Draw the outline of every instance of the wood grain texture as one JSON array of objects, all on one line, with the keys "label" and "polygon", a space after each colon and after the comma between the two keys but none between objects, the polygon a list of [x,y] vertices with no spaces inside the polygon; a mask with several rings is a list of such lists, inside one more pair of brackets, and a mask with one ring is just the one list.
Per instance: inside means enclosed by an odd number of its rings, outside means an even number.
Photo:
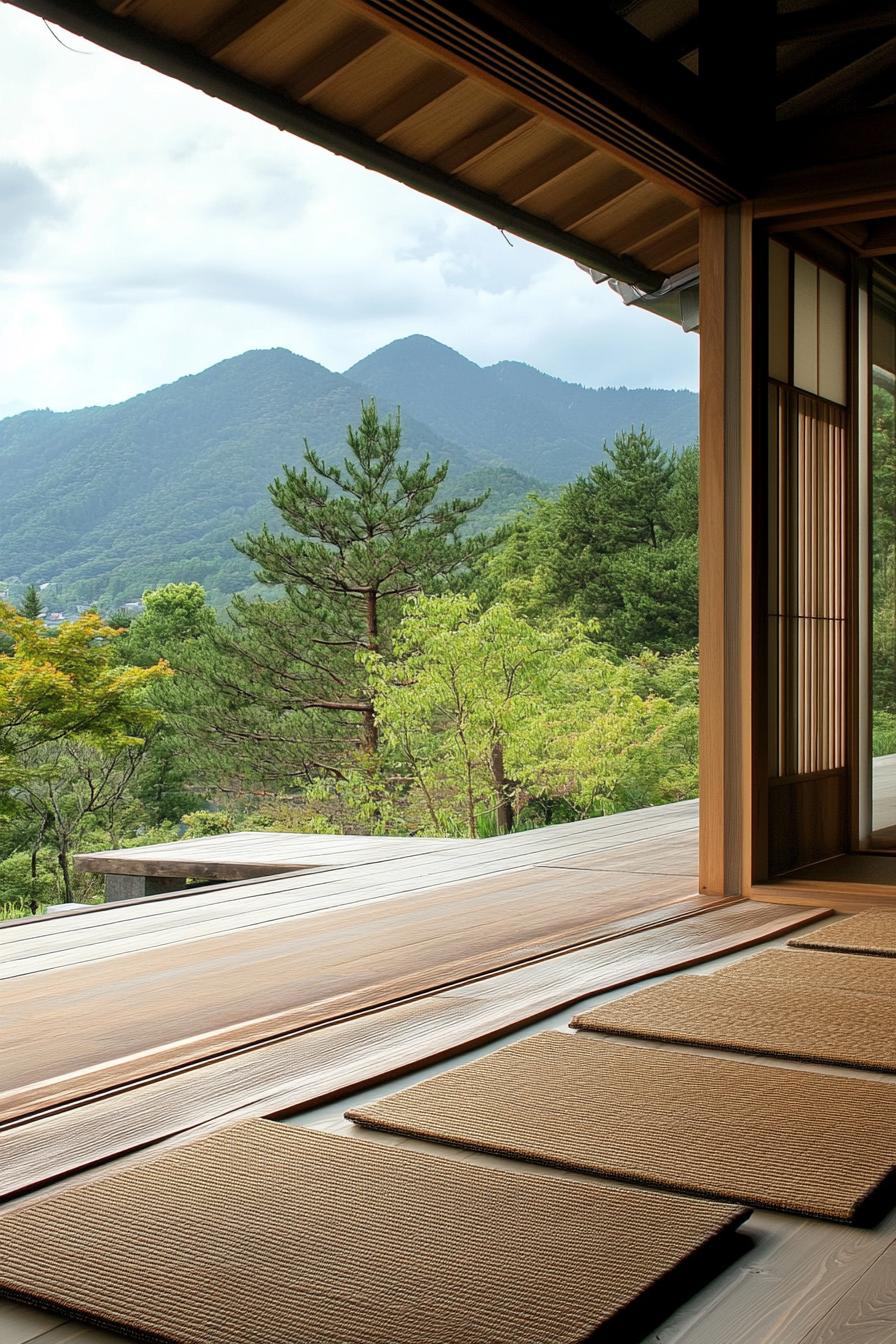
[{"label": "wood grain texture", "polygon": [[849,1289],[819,1323],[805,1337],[801,1344],[881,1344],[896,1337],[896,1241],[894,1241]]},{"label": "wood grain texture", "polygon": [[243,1115],[277,1115],[312,1106],[481,1044],[599,992],[704,961],[783,934],[817,917],[820,912],[791,911],[742,902],[655,928],[638,931],[482,979],[476,983],[277,1041],[269,1041],[193,1068],[178,1070],[34,1119],[0,1128],[0,1195],[7,1198],[73,1172],[178,1135],[189,1136]]},{"label": "wood grain texture", "polygon": [[[760,1212],[752,1216],[749,1232],[755,1244],[753,1252],[693,1298],[657,1331],[654,1344],[771,1344],[822,1344],[816,1330],[827,1316],[877,1262],[896,1234],[896,1212],[892,1212],[877,1228],[850,1228]],[[873,1335],[855,1336],[856,1344],[889,1344],[893,1337],[885,1328]],[[850,1344],[850,1334],[826,1337],[825,1344]]]},{"label": "wood grain texture", "polygon": [[700,908],[703,899],[690,897],[691,878],[648,878],[626,873],[599,875],[540,867],[425,893],[249,927],[215,937],[130,951],[129,955],[35,974],[21,973],[0,982],[0,1057],[4,1086],[0,1101],[0,1117],[5,1118],[97,1087],[96,1069],[107,1070],[108,1085],[282,1031],[290,1031],[415,995],[594,939],[611,922],[668,907]]}]

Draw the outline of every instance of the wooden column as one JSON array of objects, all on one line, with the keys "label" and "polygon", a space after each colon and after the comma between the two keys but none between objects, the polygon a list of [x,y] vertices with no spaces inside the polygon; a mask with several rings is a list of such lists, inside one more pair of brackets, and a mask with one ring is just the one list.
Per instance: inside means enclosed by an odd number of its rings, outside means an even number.
[{"label": "wooden column", "polygon": [[751,206],[705,208],[701,213],[700,376],[700,891],[713,894],[748,894],[753,876],[753,754],[752,687],[754,588],[752,542],[754,396],[753,289],[753,223]]}]

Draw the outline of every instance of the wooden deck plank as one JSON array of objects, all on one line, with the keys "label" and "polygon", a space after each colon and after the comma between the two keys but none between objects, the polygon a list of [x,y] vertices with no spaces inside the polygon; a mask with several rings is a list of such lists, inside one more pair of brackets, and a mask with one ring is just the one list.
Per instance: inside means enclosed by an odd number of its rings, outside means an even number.
[{"label": "wooden deck plank", "polygon": [[[498,880],[510,873],[524,874],[539,867],[562,868],[562,862],[536,864],[512,859],[506,863],[488,857],[483,861],[460,861],[420,869],[414,859],[358,869],[310,873],[273,879],[256,879],[191,895],[147,899],[120,907],[97,907],[96,915],[35,922],[23,928],[0,928],[0,978],[101,958],[155,945],[293,917],[297,915],[434,890],[446,886],[490,877]],[[107,948],[105,943],[132,936],[147,941]],[[678,874],[657,874],[661,891]],[[45,965],[36,959],[26,967],[15,963],[48,955]],[[68,949],[74,954],[68,958],[54,954]],[[633,878],[634,886],[650,873]],[[168,937],[156,937],[165,928]],[[614,890],[608,879],[601,884]],[[623,869],[617,881],[624,883]]]},{"label": "wooden deck plank", "polygon": [[0,981],[170,945],[177,945],[280,923],[285,927],[311,916],[355,912],[360,919],[365,908],[400,899],[406,901],[451,892],[458,901],[464,901],[468,893],[485,894],[513,888],[523,897],[546,888],[576,891],[593,898],[603,897],[609,906],[617,905],[625,896],[631,896],[633,910],[640,908],[644,894],[656,904],[696,891],[695,879],[673,875],[575,872],[543,865],[447,884],[443,881],[412,885],[408,891],[394,891],[390,882],[372,889],[364,882],[352,884],[348,889],[316,888],[295,888],[288,898],[271,902],[265,898],[246,897],[237,904],[214,909],[214,916],[194,918],[191,910],[182,915],[179,906],[135,928],[122,924],[99,939],[89,937],[86,932],[50,934],[38,944],[18,943],[7,949],[0,942]]},{"label": "wooden deck plank", "polygon": [[305,1026],[414,995],[594,939],[612,920],[646,915],[667,906],[698,909],[709,902],[691,894],[693,883],[689,878],[644,878],[629,874],[597,875],[541,868],[411,896],[243,928],[238,931],[130,951],[128,955],[48,969],[43,957],[39,974],[29,974],[29,959],[10,963],[0,987],[0,1057],[4,1086],[0,1101],[1,1118],[84,1091],[84,1071],[109,1070],[119,1082],[152,1068],[151,1060],[164,1056],[167,1066],[219,1050],[225,1040],[239,1042]]},{"label": "wooden deck plank", "polygon": [[831,1309],[809,1332],[799,1344],[881,1344],[885,1341],[896,1339],[896,1239],[894,1239],[858,1280],[852,1284]]},{"label": "wooden deck plank", "polygon": [[655,1333],[656,1344],[787,1344],[889,1344],[894,1337],[889,1325],[876,1325],[874,1332],[831,1334],[822,1332],[822,1322],[835,1322],[840,1301],[853,1298],[857,1288],[886,1251],[896,1230],[896,1209],[876,1228],[856,1228],[761,1212],[752,1214],[748,1231],[756,1246],[754,1252],[724,1273],[679,1310]]},{"label": "wooden deck plank", "polygon": [[293,871],[304,868],[363,865],[409,855],[454,852],[476,842],[436,837],[432,838],[324,835],[274,832],[241,832],[159,844],[77,854],[74,860],[76,869],[84,872],[158,876],[180,874],[236,880],[244,876]]},{"label": "wooden deck plank", "polygon": [[179,1135],[195,1137],[196,1133],[247,1115],[277,1115],[320,1103],[477,1046],[599,992],[702,962],[783,935],[820,914],[740,902],[545,959],[456,989],[258,1046],[36,1118],[0,1128],[0,1195],[7,1198],[113,1157]]}]

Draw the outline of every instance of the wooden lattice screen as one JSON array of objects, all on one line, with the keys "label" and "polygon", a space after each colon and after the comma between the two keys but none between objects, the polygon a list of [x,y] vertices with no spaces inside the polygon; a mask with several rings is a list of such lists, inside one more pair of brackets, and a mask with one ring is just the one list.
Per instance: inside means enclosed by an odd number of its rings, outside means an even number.
[{"label": "wooden lattice screen", "polygon": [[842,769],[846,764],[846,674],[847,508],[847,414],[844,408],[780,384],[770,385],[769,574],[770,774],[779,778],[801,776]]}]

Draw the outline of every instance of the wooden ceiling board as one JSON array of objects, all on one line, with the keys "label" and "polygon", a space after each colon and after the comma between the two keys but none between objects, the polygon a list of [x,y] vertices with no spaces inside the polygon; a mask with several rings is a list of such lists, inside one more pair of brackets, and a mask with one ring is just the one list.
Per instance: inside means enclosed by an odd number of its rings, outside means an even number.
[{"label": "wooden ceiling board", "polygon": [[532,197],[538,196],[543,199],[555,191],[562,192],[564,185],[571,176],[596,157],[596,151],[571,138],[559,145],[547,156],[541,156],[512,176],[509,181],[502,182],[500,189],[503,197],[524,208],[531,208]]},{"label": "wooden ceiling board", "polygon": [[356,43],[355,34],[360,33],[369,39],[374,35],[385,35],[384,29],[363,19],[345,15],[330,5],[315,4],[313,0],[292,0],[291,4],[282,7],[221,49],[216,58],[223,65],[270,87],[286,86],[294,72],[327,51],[334,69],[349,62],[354,55]]},{"label": "wooden ceiling board", "polygon": [[500,192],[515,181],[521,173],[530,169],[533,163],[544,162],[548,165],[544,172],[545,179],[549,176],[551,156],[557,151],[573,144],[577,153],[581,144],[538,117],[521,128],[520,134],[513,136],[458,174],[467,183],[485,190],[495,189]]},{"label": "wooden ceiling board", "polygon": [[[421,187],[512,230],[535,238],[564,252],[563,233],[570,239],[569,254],[582,259],[581,241],[595,249],[586,264],[601,265],[598,239],[612,236],[621,251],[606,258],[611,272],[618,256],[623,276],[640,237],[656,246],[657,235],[693,206],[680,204],[683,192],[662,184],[646,185],[644,175],[621,155],[604,151],[588,126],[536,97],[539,64],[524,56],[528,84],[506,89],[501,71],[517,68],[493,43],[483,69],[465,64],[460,52],[427,41],[423,10],[409,26],[387,5],[367,5],[365,0],[117,0],[100,0],[103,9],[117,14],[189,50],[254,87],[287,97],[311,114],[305,119],[272,110],[271,120],[336,150],[328,125],[360,137],[346,147],[349,155],[420,187],[416,166],[447,174],[444,187],[423,177]],[[661,40],[692,23],[694,0],[645,0],[623,8],[627,18],[637,14],[643,31]],[[219,96],[230,97],[229,86],[221,90],[213,73],[197,82]],[[373,144],[403,157],[407,167],[376,157]],[[258,101],[235,88],[233,101],[255,111]],[[122,50],[142,59],[131,34]],[[570,85],[565,95],[578,107],[582,96]],[[102,30],[101,39],[117,45],[117,32]],[[661,276],[644,274],[646,284],[659,283]],[[523,215],[501,215],[506,204]],[[459,199],[455,185],[472,193]],[[328,119],[319,133],[316,115]],[[182,74],[175,57],[175,78]],[[626,230],[631,219],[636,237]]]},{"label": "wooden ceiling board", "polygon": [[316,110],[336,120],[363,130],[372,119],[399,94],[419,84],[425,86],[435,70],[443,70],[452,77],[454,72],[416,51],[409,60],[403,43],[392,40],[376,45],[362,55],[350,70],[340,72],[321,90],[308,100]]},{"label": "wooden ceiling board", "polygon": [[435,154],[432,161],[434,166],[449,174],[469,172],[479,163],[493,154],[503,146],[512,142],[525,133],[537,120],[534,114],[514,106],[507,101],[494,105],[494,110],[468,132],[461,135]]},{"label": "wooden ceiling board", "polygon": [[690,229],[696,229],[697,215],[680,201],[667,199],[653,202],[648,206],[626,218],[615,232],[604,235],[603,246],[625,248],[631,252],[639,252],[643,249],[666,245],[670,239],[675,243],[687,225],[686,237],[690,236]]},{"label": "wooden ceiling board", "polygon": [[124,0],[123,3],[104,3],[102,7],[114,14],[133,19],[158,32],[163,33],[178,40],[191,43],[198,39],[207,28],[230,8],[226,0],[196,0],[188,4],[174,0]]},{"label": "wooden ceiling board", "polygon": [[641,217],[655,210],[658,204],[668,202],[669,196],[652,183],[643,182],[609,203],[575,230],[579,235],[594,240],[609,236],[618,236],[620,229],[624,230],[632,217]]},{"label": "wooden ceiling board", "polygon": [[636,175],[619,167],[595,150],[570,167],[561,176],[534,190],[526,197],[526,208],[547,215],[554,219],[568,216],[579,218],[596,198],[604,199],[629,186],[629,179],[639,180]]},{"label": "wooden ceiling board", "polygon": [[[676,252],[664,253],[661,268],[662,272],[670,277],[699,263],[699,231],[695,220],[692,232],[692,240]],[[647,250],[651,256],[655,252],[660,253],[660,248]]]},{"label": "wooden ceiling board", "polygon": [[449,141],[449,153],[454,146],[463,161],[464,146],[471,143],[477,132],[483,132],[507,115],[512,106],[469,80],[465,80],[437,101],[425,107],[385,137],[389,144],[412,157],[433,161],[440,155],[446,155],[445,144]]}]

